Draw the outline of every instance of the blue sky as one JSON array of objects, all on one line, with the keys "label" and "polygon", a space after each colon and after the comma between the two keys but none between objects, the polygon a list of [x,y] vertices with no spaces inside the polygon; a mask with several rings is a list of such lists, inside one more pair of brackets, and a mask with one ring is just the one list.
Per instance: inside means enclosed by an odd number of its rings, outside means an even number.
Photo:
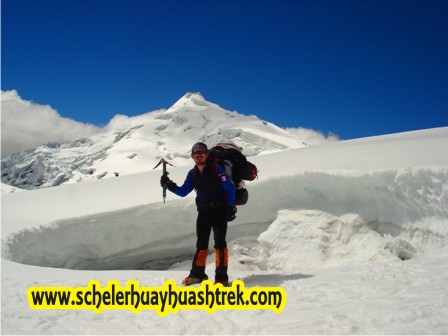
[{"label": "blue sky", "polygon": [[448,125],[448,1],[344,0],[223,1],[161,0],[2,0],[2,91],[16,89],[23,99],[50,105],[64,117],[100,126],[106,124],[115,114],[136,115],[161,108],[168,108],[187,92],[201,92],[206,99],[226,109],[254,115],[283,127],[304,127],[337,134],[341,139],[347,139]]}]

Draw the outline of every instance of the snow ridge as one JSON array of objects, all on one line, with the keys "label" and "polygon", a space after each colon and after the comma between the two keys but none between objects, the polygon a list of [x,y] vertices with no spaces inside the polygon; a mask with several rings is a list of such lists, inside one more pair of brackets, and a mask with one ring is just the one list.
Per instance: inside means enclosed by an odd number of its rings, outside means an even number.
[{"label": "snow ridge", "polygon": [[[377,171],[349,176],[327,173],[304,173],[260,183],[250,188],[250,203],[239,210],[236,225],[230,230],[235,237],[241,237],[249,229],[252,235],[261,234],[258,239],[260,244],[251,263],[258,269],[292,271],[299,264],[310,268],[346,264],[353,262],[403,260],[411,259],[429,249],[448,249],[448,227],[445,220],[448,216],[448,189],[444,181],[448,181],[448,169],[415,168],[411,169]],[[171,201],[167,209],[161,211],[160,204],[152,204],[101,214],[58,221],[37,230],[23,230],[6,239],[2,244],[5,248],[3,256],[15,262],[48,267],[84,269],[111,269],[124,268],[149,260],[155,261],[184,255],[187,260],[195,239],[194,229],[196,211],[193,199]],[[300,254],[290,254],[295,250],[301,250]],[[273,222],[267,230],[266,222]],[[232,259],[237,261],[242,255],[237,256]],[[167,229],[166,221],[171,223]]]}]

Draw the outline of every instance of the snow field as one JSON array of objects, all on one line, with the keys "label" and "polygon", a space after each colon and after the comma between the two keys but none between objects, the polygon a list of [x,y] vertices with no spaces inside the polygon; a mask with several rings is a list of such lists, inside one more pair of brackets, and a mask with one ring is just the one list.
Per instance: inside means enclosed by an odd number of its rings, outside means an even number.
[{"label": "snow field", "polygon": [[[114,278],[124,285],[128,279],[136,279],[144,286],[159,286],[169,279],[181,280],[189,269],[194,246],[194,229],[196,214],[193,197],[179,199],[169,194],[166,204],[161,203],[160,172],[153,171],[149,173],[46,189],[2,195],[2,333],[7,334],[419,334],[448,334],[448,158],[445,147],[448,139],[448,128],[439,129],[343,142],[253,158],[260,170],[260,180],[249,183],[249,203],[239,208],[236,221],[230,222],[228,240],[230,258],[229,273],[232,279],[242,279],[247,286],[281,286],[287,292],[287,305],[281,314],[265,311],[219,311],[212,315],[199,311],[184,311],[162,318],[149,310],[136,315],[127,311],[106,311],[98,315],[88,311],[33,311],[29,309],[25,293],[30,286],[85,286],[92,278],[104,283]],[[177,167],[169,175],[179,184],[185,176],[187,168]],[[214,270],[214,255],[209,255],[207,272],[212,277]],[[134,265],[160,270],[129,270]]]}]

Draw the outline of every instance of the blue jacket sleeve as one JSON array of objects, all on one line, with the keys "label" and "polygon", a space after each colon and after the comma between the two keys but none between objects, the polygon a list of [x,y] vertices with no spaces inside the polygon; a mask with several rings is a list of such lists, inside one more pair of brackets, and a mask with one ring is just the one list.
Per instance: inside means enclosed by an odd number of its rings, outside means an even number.
[{"label": "blue jacket sleeve", "polygon": [[218,177],[224,191],[227,197],[226,196],[227,201],[227,205],[229,205],[234,206],[236,202],[236,196],[235,187],[231,179],[226,173],[224,168],[220,165],[218,165],[217,168]]},{"label": "blue jacket sleeve", "polygon": [[181,197],[184,197],[188,195],[194,188],[193,183],[193,179],[192,170],[190,170],[183,185],[176,188],[172,190],[171,191],[175,194]]}]

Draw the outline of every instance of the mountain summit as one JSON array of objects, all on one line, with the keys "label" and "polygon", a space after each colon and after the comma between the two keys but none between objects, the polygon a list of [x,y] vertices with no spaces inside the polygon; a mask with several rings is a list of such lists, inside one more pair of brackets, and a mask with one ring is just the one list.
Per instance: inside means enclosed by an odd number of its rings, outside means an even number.
[{"label": "mountain summit", "polygon": [[176,110],[185,107],[207,107],[211,106],[220,107],[217,105],[206,101],[202,94],[200,92],[194,93],[188,92],[175,103],[168,111],[172,110]]},{"label": "mountain summit", "polygon": [[166,110],[158,110],[134,117],[116,116],[100,133],[90,137],[62,143],[48,143],[37,148],[8,156],[2,160],[2,182],[19,188],[32,189],[63,184],[143,172],[151,169],[160,158],[165,158],[177,166],[191,165],[190,151],[192,144],[198,141],[204,142],[210,147],[219,142],[231,141],[242,148],[245,155],[250,156],[275,151],[304,147],[304,143],[295,136],[271,123],[261,120],[255,116],[249,116],[225,110],[218,105],[207,101],[200,93],[187,93],[172,106]]}]

